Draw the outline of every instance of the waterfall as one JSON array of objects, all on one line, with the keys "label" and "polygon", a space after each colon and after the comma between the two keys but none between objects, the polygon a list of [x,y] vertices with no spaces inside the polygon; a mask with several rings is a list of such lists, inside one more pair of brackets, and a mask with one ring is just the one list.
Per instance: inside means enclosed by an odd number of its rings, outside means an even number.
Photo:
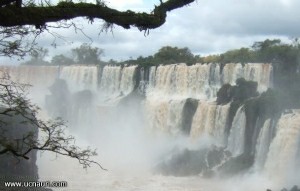
[{"label": "waterfall", "polygon": [[[284,114],[281,117],[276,127],[276,134],[274,138],[271,143],[264,168],[265,172],[272,178],[276,178],[276,180],[281,181],[285,181],[282,177],[287,178],[290,176],[299,178],[299,172],[300,168],[299,165],[300,149],[299,151],[300,145],[300,110],[293,110],[292,113]],[[297,181],[296,183],[299,183],[299,179]]]},{"label": "waterfall", "polygon": [[260,131],[257,141],[256,146],[255,160],[255,164],[254,166],[255,170],[261,170],[265,163],[265,162],[271,141],[273,137],[273,130],[271,125],[271,119],[267,119],[264,123],[264,124],[261,130]]},{"label": "waterfall", "polygon": [[261,92],[265,91],[270,87],[272,86],[272,76],[273,68],[271,64],[251,63],[245,64],[244,67],[240,64],[236,64],[230,63],[231,64],[226,64],[223,69],[222,78],[222,83],[224,84],[228,83],[231,84],[235,84],[235,81],[239,78],[243,77],[247,80],[256,81],[258,84],[258,91]]},{"label": "waterfall", "polygon": [[76,65],[72,66],[63,66],[60,71],[60,78],[64,79],[67,83],[69,88],[72,92],[81,91],[86,89],[88,90],[97,91],[98,79],[98,70],[97,66],[91,66]]},{"label": "waterfall", "polygon": [[249,80],[258,82],[258,91],[261,92],[265,91],[266,90],[273,85],[272,84],[271,78],[272,80],[272,65],[268,64],[256,64],[252,63],[250,64],[246,64],[244,68],[245,68],[244,70],[245,74],[244,75],[246,80]]},{"label": "waterfall", "polygon": [[175,65],[161,66],[158,67],[155,74],[151,74],[155,76],[155,82],[154,89],[157,91],[161,91],[162,94],[170,96],[184,97],[188,97],[200,99],[207,99],[215,97],[217,89],[219,89],[220,85],[219,70],[220,70],[219,65],[208,64],[200,65],[202,64],[197,64],[190,66],[184,64]]},{"label": "waterfall", "polygon": [[150,128],[156,130],[173,135],[177,135],[181,132],[182,128],[182,113],[184,105],[186,100],[163,100],[151,99],[147,99],[145,102],[146,117]]},{"label": "waterfall", "polygon": [[118,91],[120,87],[121,71],[121,67],[119,66],[105,66],[103,70],[101,79],[100,88],[101,93],[111,95],[120,93]]},{"label": "waterfall", "polygon": [[34,86],[44,87],[48,87],[53,84],[54,80],[58,77],[59,73],[59,67],[57,66],[0,66],[0,71],[1,71],[9,75],[10,79],[16,82],[33,85]]},{"label": "waterfall", "polygon": [[[241,64],[226,64],[221,71],[221,64],[197,64],[189,66],[185,64],[178,64],[153,66],[146,70],[140,70],[140,78],[141,82],[138,82],[136,77],[138,66],[104,66],[100,77],[98,67],[93,65],[91,66],[78,65],[58,67],[56,66],[30,66],[8,67],[2,66],[1,69],[8,72],[12,77],[12,79],[24,83],[29,83],[35,85],[42,84],[48,87],[52,84],[57,77],[65,80],[71,92],[76,92],[84,90],[90,90],[94,93],[97,93],[97,105],[115,105],[123,98],[131,93],[138,84],[146,96],[146,109],[151,119],[156,122],[149,122],[156,129],[169,129],[173,124],[175,129],[180,129],[181,122],[179,117],[173,122],[169,116],[181,116],[184,104],[188,98],[201,100],[192,122],[191,132],[191,136],[196,138],[204,133],[223,141],[225,139],[223,129],[227,119],[229,105],[225,106],[218,106],[212,102],[216,99],[216,95],[219,88],[225,83],[234,84],[236,79],[243,77],[249,80],[254,80],[258,82],[258,89],[262,91],[271,85],[272,65],[268,64],[260,64],[252,63],[243,65]],[[158,113],[163,113],[163,111],[167,112],[159,116]]]},{"label": "waterfall", "polygon": [[222,76],[223,81],[221,82],[224,84],[228,83],[229,84],[235,84],[236,79],[243,77],[245,78],[242,65],[240,64],[229,63],[224,66]]},{"label": "waterfall", "polygon": [[138,66],[129,66],[125,67],[117,66],[105,66],[103,70],[100,85],[100,94],[106,99],[115,99],[113,102],[129,94],[133,91],[135,86],[137,82],[135,80],[135,74],[137,67]]},{"label": "waterfall", "polygon": [[217,106],[218,105],[205,102],[200,102],[198,105],[198,107],[194,116],[191,131],[191,136],[194,137],[198,137],[201,135],[212,135],[214,130],[215,125],[215,121],[216,109]]},{"label": "waterfall", "polygon": [[243,106],[240,106],[233,120],[232,125],[228,139],[228,143],[227,148],[232,154],[233,156],[237,156],[243,153],[244,152],[245,142],[245,135],[246,121],[246,117],[245,113],[244,108]]},{"label": "waterfall", "polygon": [[[172,132],[172,134],[178,134],[182,128],[182,115],[184,105],[187,98],[201,98],[206,99],[215,97],[217,90],[220,86],[220,80],[219,75],[220,69],[219,65],[211,64],[204,65],[198,64],[190,66],[183,64],[175,64],[169,65],[155,67],[151,67],[149,73],[149,84],[146,93],[146,112],[148,116],[148,122],[153,129],[163,129],[164,132]],[[211,110],[212,112],[212,116],[215,117],[213,112],[217,112],[216,108]],[[215,119],[211,119],[210,122],[214,123]],[[196,132],[195,128],[191,130]],[[209,122],[207,122],[207,126],[209,126]],[[193,131],[192,134],[196,134]]]},{"label": "waterfall", "polygon": [[[103,67],[99,73],[99,67],[93,65],[89,66],[78,65],[58,67],[56,66],[29,66],[9,67],[1,66],[1,70],[9,72],[13,79],[24,83],[41,84],[49,86],[53,83],[56,78],[64,79],[72,93],[81,92],[78,101],[83,96],[96,97],[98,102],[93,102],[94,107],[111,106],[116,105],[122,99],[129,95],[138,87],[145,96],[143,105],[144,113],[147,119],[146,123],[149,128],[175,135],[181,134],[185,124],[184,113],[184,109],[187,99],[194,99],[198,104],[196,111],[191,114],[190,127],[187,127],[189,136],[195,139],[199,139],[204,136],[208,136],[214,140],[216,144],[226,146],[236,156],[244,152],[246,118],[244,108],[240,107],[233,118],[231,129],[227,138],[225,134],[225,127],[228,121],[230,104],[224,105],[218,105],[215,103],[217,92],[222,85],[226,83],[234,85],[236,80],[242,77],[248,80],[256,81],[260,92],[265,90],[272,85],[272,65],[259,63],[239,64],[228,63],[223,66],[221,64],[211,63],[209,64],[196,64],[189,66],[185,64],[160,65],[147,68],[141,68],[137,66],[114,66],[108,65]],[[256,160],[259,167],[265,162],[261,160],[266,155],[262,154],[266,151],[265,145],[270,141],[268,123],[267,120],[259,135],[256,147]],[[84,94],[83,90],[90,90],[93,95]],[[86,114],[85,109],[80,110]]]},{"label": "waterfall", "polygon": [[[23,83],[28,83],[46,89],[58,78],[65,80],[68,87],[71,91],[70,100],[57,96],[59,101],[50,102],[72,110],[69,114],[63,110],[59,113],[65,113],[72,127],[76,126],[79,130],[87,126],[100,129],[105,126],[105,130],[112,134],[108,137],[102,136],[108,139],[114,138],[115,129],[122,135],[125,128],[121,129],[122,125],[128,122],[127,127],[131,131],[131,126],[138,126],[132,131],[139,130],[139,135],[143,133],[144,128],[152,129],[152,133],[162,132],[173,138],[183,137],[187,140],[199,140],[204,137],[209,137],[213,142],[219,152],[211,152],[207,164],[224,150],[225,154],[231,153],[233,157],[227,157],[217,167],[229,168],[244,159],[242,154],[254,155],[254,164],[252,169],[256,172],[267,174],[272,179],[284,180],[292,176],[296,178],[300,176],[300,148],[300,112],[295,110],[290,113],[283,114],[279,119],[268,116],[248,116],[256,112],[263,112],[259,106],[249,109],[244,104],[235,109],[233,104],[219,105],[215,102],[217,93],[220,87],[227,83],[234,85],[236,80],[242,77],[248,80],[252,80],[258,82],[258,91],[262,92],[272,86],[273,69],[271,64],[252,63],[246,64],[230,64],[197,64],[189,66],[184,64],[161,65],[142,68],[137,66],[107,66],[101,67],[101,73],[98,66],[84,66],[80,65],[57,67],[59,66],[0,66],[0,70],[5,71],[10,75],[11,79]],[[141,90],[141,110],[137,110],[133,105],[128,104],[122,108],[125,101],[135,95],[135,90],[138,86]],[[187,112],[186,106],[191,99],[195,110]],[[124,139],[133,139],[134,135],[128,133]],[[113,132],[109,128],[112,123],[117,124]],[[190,116],[187,126],[185,112]],[[135,125],[127,121],[138,121]],[[128,106],[136,112],[129,112]],[[129,146],[140,144],[135,142]],[[192,144],[202,142],[192,141]],[[244,145],[249,142],[254,145]],[[139,103],[134,96],[133,100]],[[232,159],[231,164],[226,163]],[[100,135],[95,133],[95,138]],[[216,167],[212,170],[219,171]],[[253,118],[257,121],[249,121]],[[149,151],[141,147],[143,151]],[[58,114],[55,110],[53,113]]]},{"label": "waterfall", "polygon": [[198,107],[194,116],[191,129],[191,137],[196,138],[198,138],[202,136],[209,136],[215,140],[217,144],[224,145],[225,138],[224,135],[225,129],[225,125],[227,120],[229,108],[229,104],[225,105],[217,105],[214,103],[207,102],[203,101],[199,101]]},{"label": "waterfall", "polygon": [[[152,113],[148,123],[155,123],[155,129],[168,129],[166,120],[171,107],[177,109],[178,115],[182,113],[183,103],[187,98],[192,98],[200,100],[195,114],[193,118],[191,129],[190,136],[194,138],[198,138],[204,135],[208,135],[218,141],[218,144],[224,145],[226,141],[224,131],[227,120],[230,105],[223,106],[219,106],[212,102],[216,98],[217,92],[223,84],[228,83],[234,85],[236,80],[242,77],[248,80],[256,80],[258,83],[258,90],[262,91],[267,89],[271,83],[272,66],[269,64],[260,64],[253,63],[244,65],[240,64],[226,64],[221,73],[220,64],[197,64],[189,66],[185,64],[178,64],[154,66],[149,69],[149,79],[148,86],[146,91],[147,109],[146,113]],[[239,148],[235,148],[235,144],[239,136],[245,134],[245,125],[239,128],[238,123],[245,123],[245,113],[236,117],[234,121],[235,127],[230,138],[230,149],[237,154],[243,151],[244,143]],[[175,122],[178,130],[178,123]],[[156,100],[158,101],[148,101],[150,100]],[[159,100],[166,100],[161,102]],[[174,105],[179,104],[178,107]]]},{"label": "waterfall", "polygon": [[[30,98],[34,103],[43,103],[44,99],[44,94],[49,91],[48,89],[55,81],[59,74],[59,67],[57,66],[27,66],[23,65],[25,66],[0,66],[0,71],[5,72],[0,75],[8,75],[11,80],[15,82],[17,82],[23,84],[31,85],[30,88],[26,89],[27,90],[31,93],[26,95]],[[42,104],[41,107],[43,106]]]},{"label": "waterfall", "polygon": [[122,71],[120,87],[120,91],[124,94],[127,95],[133,91],[136,84],[136,82],[134,78],[135,77],[135,73],[137,68],[137,66],[127,66],[129,67],[124,67]]}]

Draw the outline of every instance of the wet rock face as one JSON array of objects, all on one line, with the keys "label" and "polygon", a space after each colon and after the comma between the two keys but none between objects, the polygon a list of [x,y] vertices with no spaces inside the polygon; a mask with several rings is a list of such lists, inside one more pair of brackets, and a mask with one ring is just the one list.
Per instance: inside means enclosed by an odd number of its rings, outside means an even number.
[{"label": "wet rock face", "polygon": [[51,117],[60,117],[63,119],[68,120],[68,109],[70,108],[71,102],[71,94],[69,90],[68,86],[65,80],[61,79],[56,79],[56,80],[49,88],[49,92],[50,90],[51,94],[46,96],[46,101],[45,99],[46,104],[46,108]]},{"label": "wet rock face", "polygon": [[231,176],[245,172],[253,165],[254,161],[254,156],[246,154],[243,154],[236,157],[233,157],[228,160],[222,165],[218,168],[218,171],[221,176],[231,175]]},{"label": "wet rock face", "polygon": [[292,187],[290,191],[300,191],[300,187],[299,189],[298,186],[297,187],[296,185]]},{"label": "wet rock face", "polygon": [[[28,188],[12,188],[4,187],[4,182],[11,181],[38,181],[39,177],[38,176],[38,168],[36,163],[37,159],[37,151],[33,150],[27,154],[28,160],[19,157],[19,158],[16,157],[11,153],[0,154],[0,191],[11,191],[28,190]],[[32,125],[28,123],[23,122],[28,120],[20,115],[11,116],[7,116],[1,115],[0,120],[0,131],[2,136],[0,139],[6,138],[9,140],[20,139],[25,136],[29,134],[34,134],[33,139],[36,139],[38,135],[38,131],[37,127]],[[40,191],[51,191],[51,189],[41,188],[35,188],[35,190]],[[24,145],[19,149],[26,150],[26,145]],[[0,150],[4,149],[0,145]],[[1,111],[5,108],[0,108]]]},{"label": "wet rock face", "polygon": [[[30,158],[27,160],[19,157],[15,157],[12,153],[8,152],[0,155],[0,186],[0,190],[6,190],[2,187],[4,181],[16,181],[20,180],[33,181],[38,181],[38,169],[36,164],[37,156],[37,151],[33,151],[26,155]],[[0,140],[7,144],[9,141],[9,144],[16,144],[15,139],[21,139],[29,134],[38,134],[37,129],[35,126],[21,122],[26,121],[26,119],[20,115],[9,116],[1,115],[0,119],[1,123],[0,126],[1,136]],[[21,147],[18,149],[24,151],[27,149],[25,144]],[[5,147],[0,146],[0,151]],[[0,108],[0,110],[4,110],[4,108]],[[33,139],[37,138],[33,135]],[[23,143],[20,142],[19,145]]]},{"label": "wet rock face", "polygon": [[[0,155],[0,175],[3,176],[26,176],[31,177],[33,180],[38,178],[36,162],[36,151],[33,151],[28,154],[29,159],[27,160],[20,158],[15,157],[12,153],[8,152]],[[0,127],[1,135],[2,135],[0,139],[4,140],[4,143],[16,144],[15,139],[21,139],[25,136],[32,133],[37,135],[38,133],[37,129],[35,126],[28,124],[22,122],[28,120],[20,115],[8,116],[1,115],[0,121],[1,121]],[[26,145],[24,145],[18,150],[26,151]],[[0,150],[4,149],[0,145]],[[4,108],[0,108],[0,110],[4,110]],[[37,137],[33,137],[34,140]],[[3,139],[8,139],[6,141]],[[21,144],[23,143],[18,143]]]},{"label": "wet rock face", "polygon": [[[289,190],[286,188],[281,189],[280,191],[300,191],[300,187],[299,189],[297,185],[295,185]],[[273,191],[271,189],[267,189],[266,191]]]},{"label": "wet rock face", "polygon": [[230,153],[226,151],[222,148],[214,146],[213,147],[195,150],[186,149],[182,150],[175,149],[170,155],[170,156],[155,167],[155,172],[161,174],[165,175],[180,176],[189,176],[201,174],[204,176],[211,176],[216,168],[220,165],[230,157]]},{"label": "wet rock face", "polygon": [[240,78],[236,80],[236,85],[233,86],[229,84],[225,84],[221,87],[217,93],[217,104],[226,104],[230,102],[231,101],[243,101],[249,99],[249,98],[258,96],[259,94],[257,91],[258,84],[257,83],[257,82],[252,81],[248,81],[243,78]]},{"label": "wet rock face", "polygon": [[230,85],[230,84],[224,84],[219,90],[217,93],[217,104],[226,104],[230,102],[232,98],[233,94],[232,96],[233,88],[234,87]]},{"label": "wet rock face", "polygon": [[185,103],[183,108],[182,117],[182,132],[187,135],[191,134],[190,133],[191,128],[192,124],[193,117],[197,109],[198,104],[198,100],[190,98],[188,98]]},{"label": "wet rock face", "polygon": [[208,148],[204,148],[196,150],[183,149],[183,150],[178,149],[174,149],[164,160],[155,166],[155,172],[159,174],[165,175],[178,176],[186,176],[201,175],[204,177],[210,177],[215,175],[224,176],[230,175],[231,176],[239,174],[247,171],[253,164],[254,160],[254,156],[246,154],[243,154],[236,157],[232,157],[231,153],[222,147],[212,146]]}]

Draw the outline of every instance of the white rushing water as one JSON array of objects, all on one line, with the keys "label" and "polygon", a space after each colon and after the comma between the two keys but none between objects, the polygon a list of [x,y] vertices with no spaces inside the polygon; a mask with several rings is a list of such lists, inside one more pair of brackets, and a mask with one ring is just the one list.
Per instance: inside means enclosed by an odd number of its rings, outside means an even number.
[{"label": "white rushing water", "polygon": [[239,109],[238,109],[236,114],[233,120],[232,125],[228,139],[228,145],[227,147],[230,152],[231,152],[233,156],[237,156],[243,153],[244,152],[245,142],[245,135],[246,121],[246,117],[244,109],[243,105],[242,107],[241,105]]},{"label": "white rushing water", "polygon": [[43,88],[48,87],[53,84],[53,83],[58,76],[59,74],[59,67],[57,66],[0,66],[0,70],[5,73],[9,74],[11,80],[22,83],[29,84],[34,86],[38,86],[39,88]]},{"label": "white rushing water", "polygon": [[299,184],[300,166],[299,158],[300,156],[300,110],[295,110],[291,113],[282,115],[277,125],[276,129],[277,131],[275,136],[271,143],[265,165],[264,167],[265,173],[273,179],[280,182],[285,183],[290,180],[292,184]]},{"label": "white rushing water", "polygon": [[135,85],[136,85],[134,80],[137,66],[122,67],[120,66],[105,66],[102,73],[102,77],[101,78],[99,91],[101,96],[102,96],[106,103],[111,104],[116,104],[122,98],[130,94],[134,89]]},{"label": "white rushing water", "polygon": [[195,139],[200,137],[203,136],[210,136],[210,138],[214,139],[216,144],[224,146],[225,142],[225,125],[227,120],[229,109],[229,104],[225,105],[216,105],[213,101],[213,103],[210,102],[200,101],[197,108],[196,112],[193,118],[190,135],[192,137]]},{"label": "white rushing water", "polygon": [[161,96],[174,97],[184,98],[188,97],[190,98],[207,99],[215,97],[217,91],[220,87],[220,78],[219,74],[220,70],[220,66],[212,64],[203,64],[205,65],[198,64],[190,66],[184,64],[174,65],[158,66],[157,68],[153,67],[151,68],[150,73],[149,87],[148,94],[152,94],[153,93]]},{"label": "white rushing water", "polygon": [[273,138],[274,130],[272,127],[271,119],[267,119],[264,124],[259,134],[258,141],[257,139],[255,158],[255,170],[262,170],[266,160],[269,149],[270,144]]},{"label": "white rushing water", "polygon": [[94,66],[74,65],[76,66],[64,66],[60,68],[60,78],[66,80],[67,83],[69,88],[72,92],[89,89],[87,90],[97,91],[98,73],[98,67]]},{"label": "white rushing water", "polygon": [[[180,190],[191,191],[212,190],[210,191],[237,190],[266,190],[267,188],[278,189],[288,183],[297,184],[297,180],[289,176],[299,177],[299,163],[300,126],[300,114],[296,111],[290,114],[282,115],[275,129],[270,119],[266,120],[258,134],[255,155],[255,172],[263,171],[263,173],[240,176],[227,179],[218,178],[204,179],[200,176],[183,177],[163,176],[152,172],[154,165],[158,163],[161,157],[176,147],[197,148],[202,139],[209,137],[212,143],[226,147],[235,157],[244,152],[246,120],[244,107],[240,106],[235,115],[228,136],[225,130],[229,115],[230,105],[217,105],[215,101],[218,89],[225,83],[235,84],[236,79],[241,77],[258,82],[258,90],[261,92],[272,86],[272,65],[268,64],[250,63],[252,64],[226,64],[223,68],[218,64],[197,64],[190,66],[183,64],[176,64],[149,68],[149,83],[145,85],[145,98],[138,108],[132,102],[126,106],[116,106],[119,101],[132,93],[137,84],[136,78],[138,66],[107,66],[100,68],[96,66],[34,67],[29,66],[15,67],[1,67],[1,70],[7,71],[13,79],[24,83],[31,83],[37,87],[42,86],[46,90],[58,78],[64,79],[71,91],[72,100],[78,96],[78,92],[91,91],[92,97],[84,97],[91,94],[79,94],[84,96],[76,98],[76,102],[80,103],[93,98],[87,105],[72,105],[69,109],[73,112],[70,116],[77,116],[71,125],[77,126],[75,131],[71,126],[71,132],[78,136],[78,145],[91,145],[98,149],[99,156],[98,161],[110,171],[105,172],[94,167],[85,171],[81,169],[76,161],[63,157],[56,158],[52,155],[44,153],[38,158],[40,180],[65,180],[69,182],[68,190],[107,191],[148,190],[175,191]],[[197,103],[196,110],[191,122],[189,134],[182,136],[182,130],[185,119],[184,110],[189,98],[193,99]],[[45,96],[45,91],[35,92],[35,96]],[[273,181],[274,175],[279,179],[285,181]],[[41,98],[39,103],[44,104]]]},{"label": "white rushing water", "polygon": [[258,91],[261,92],[267,90],[267,88],[272,86],[272,80],[273,70],[272,65],[268,64],[251,63],[245,64],[244,68],[241,64],[235,64],[231,63],[233,64],[226,64],[223,69],[222,77],[223,79],[222,83],[224,84],[227,83],[231,84],[235,84],[236,79],[243,77],[247,80],[250,80],[258,82]]},{"label": "white rushing water", "polygon": [[169,100],[147,99],[145,103],[146,111],[146,115],[149,127],[149,128],[153,129],[158,130],[161,132],[174,135],[177,135],[181,133],[182,117],[182,113],[184,105],[186,100]]}]

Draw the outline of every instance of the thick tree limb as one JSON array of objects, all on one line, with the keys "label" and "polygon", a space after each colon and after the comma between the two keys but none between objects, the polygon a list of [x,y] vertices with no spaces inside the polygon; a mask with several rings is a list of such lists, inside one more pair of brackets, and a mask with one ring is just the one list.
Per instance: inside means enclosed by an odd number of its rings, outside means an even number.
[{"label": "thick tree limb", "polygon": [[55,6],[39,7],[24,7],[8,6],[0,8],[0,26],[7,27],[15,26],[20,25],[29,25],[42,26],[49,22],[55,22],[63,20],[68,20],[79,17],[86,17],[93,22],[93,19],[101,19],[109,23],[115,24],[121,26],[126,29],[128,29],[133,26],[143,30],[153,29],[159,27],[165,23],[167,12],[182,7],[191,3],[196,0],[169,0],[164,3],[162,3],[158,6],[156,6],[152,13],[138,13],[130,11],[130,10],[122,12],[115,9],[112,9],[104,5],[99,5],[88,3],[61,2]]}]

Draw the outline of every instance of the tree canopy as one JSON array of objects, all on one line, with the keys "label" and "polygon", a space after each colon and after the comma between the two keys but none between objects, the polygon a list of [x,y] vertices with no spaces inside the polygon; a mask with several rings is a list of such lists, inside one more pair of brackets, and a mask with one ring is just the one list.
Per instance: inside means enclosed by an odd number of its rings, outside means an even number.
[{"label": "tree canopy", "polygon": [[190,49],[186,47],[182,48],[169,46],[165,46],[161,48],[155,53],[156,54],[147,57],[143,57],[141,56],[136,59],[130,59],[123,62],[118,63],[121,64],[125,64],[123,63],[130,64],[136,64],[144,66],[148,66],[164,64],[187,63],[186,64],[190,65],[191,64],[195,64],[199,58],[199,56],[197,55],[193,55],[190,50]]},{"label": "tree canopy", "polygon": [[48,49],[42,48],[34,50],[31,52],[30,51],[30,56],[31,56],[30,60],[22,64],[27,65],[46,65],[50,64],[48,62],[44,60],[48,53]]},{"label": "tree canopy", "polygon": [[100,58],[104,53],[103,49],[100,49],[96,47],[91,47],[91,45],[84,43],[79,47],[72,49],[72,53],[75,59],[75,62],[79,64],[97,64],[100,62]]}]

